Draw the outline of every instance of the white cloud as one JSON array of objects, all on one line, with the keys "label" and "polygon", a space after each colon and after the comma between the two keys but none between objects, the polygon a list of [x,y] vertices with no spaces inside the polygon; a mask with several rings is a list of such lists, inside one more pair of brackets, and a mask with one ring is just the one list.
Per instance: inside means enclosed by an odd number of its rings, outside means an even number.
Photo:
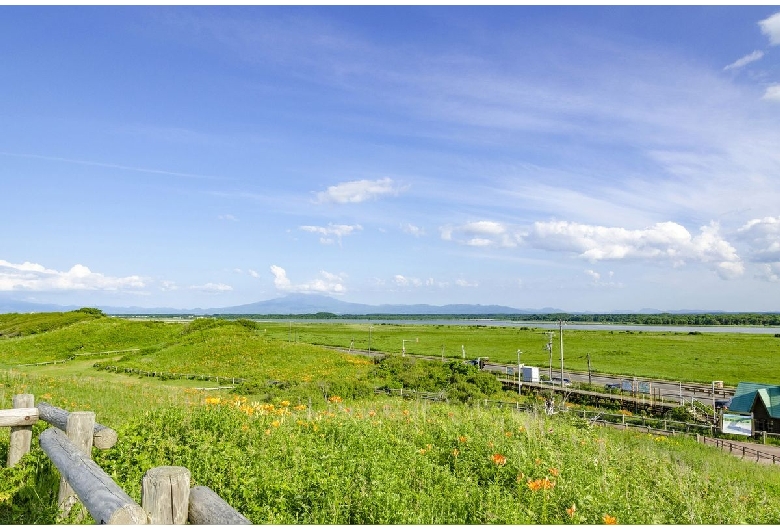
[{"label": "white cloud", "polygon": [[600,280],[601,276],[599,273],[592,270],[587,270],[585,271],[584,271],[586,275],[590,276],[594,281],[594,282],[598,282]]},{"label": "white cloud", "polygon": [[763,96],[762,99],[773,101],[780,101],[780,84],[776,84],[767,87]]},{"label": "white cloud", "polygon": [[412,277],[406,277],[402,275],[395,275],[393,280],[396,285],[402,287],[410,287],[408,286],[416,287],[420,287],[424,283],[420,279]]},{"label": "white cloud", "polygon": [[448,241],[455,241],[461,244],[472,246],[485,247],[493,246],[509,248],[517,246],[518,240],[518,236],[507,226],[498,222],[482,220],[482,221],[471,222],[458,226],[453,226],[449,225],[440,227],[441,239]]},{"label": "white cloud", "polygon": [[317,293],[334,294],[338,295],[346,292],[346,288],[344,285],[345,275],[341,274],[335,274],[324,271],[320,271],[320,277],[305,283],[294,285],[287,276],[285,269],[273,264],[270,268],[274,278],[274,284],[277,289],[281,291],[299,293]]},{"label": "white cloud", "polygon": [[404,188],[395,184],[391,178],[386,177],[375,181],[365,180],[361,180],[345,182],[332,186],[328,187],[326,191],[316,193],[317,203],[358,203],[384,196],[397,196]]},{"label": "white cloud", "polygon": [[45,268],[43,265],[27,262],[20,264],[14,264],[4,260],[0,260],[0,291],[26,290],[37,291],[62,290],[105,290],[110,291],[124,289],[135,289],[145,287],[145,283],[141,277],[135,275],[121,278],[106,276],[101,273],[92,272],[89,268],[81,264],[77,264],[67,271],[59,271]]},{"label": "white cloud", "polygon": [[258,272],[252,269],[248,269],[248,272],[251,277],[255,278],[259,278],[260,276]]},{"label": "white cloud", "polygon": [[409,223],[401,224],[401,229],[406,233],[418,237],[425,235],[425,231],[421,228]]},{"label": "white cloud", "polygon": [[728,279],[741,275],[744,270],[742,261],[734,247],[720,235],[718,223],[702,226],[698,235],[694,236],[683,226],[674,222],[661,222],[644,229],[638,230],[562,221],[536,222],[526,229],[490,221],[479,221],[455,227],[447,226],[440,228],[443,240],[453,241],[466,245],[486,247],[490,246],[513,247],[520,243],[535,249],[557,252],[571,252],[591,262],[611,260],[640,260],[648,262],[667,262],[676,267],[690,261],[711,264],[713,269],[722,277]]},{"label": "white cloud", "polygon": [[179,289],[178,285],[174,282],[165,280],[160,282],[160,289],[163,291],[174,291]]},{"label": "white cloud", "polygon": [[726,71],[740,68],[746,65],[759,60],[764,56],[764,51],[756,50],[751,53],[745,56],[726,66],[723,70]]},{"label": "white cloud", "polygon": [[602,274],[594,270],[588,269],[583,272],[592,280],[589,285],[598,288],[623,288],[623,283],[613,281],[614,273],[613,271],[609,271],[606,275],[607,279],[602,279]]},{"label": "white cloud", "polygon": [[231,214],[222,214],[217,216],[218,219],[221,220],[235,222],[239,221],[237,217]]},{"label": "white cloud", "polygon": [[630,230],[622,228],[587,225],[563,221],[535,222],[525,240],[532,247],[548,250],[577,253],[581,257],[592,262],[607,260],[638,259],[654,261],[669,261],[676,265],[682,265],[688,260],[716,264],[716,271],[723,277],[732,277],[741,271],[741,261],[734,247],[720,237],[718,223],[702,226],[700,235],[694,237],[682,226],[673,222],[658,223],[648,228],[640,230]]},{"label": "white cloud", "polygon": [[231,286],[223,283],[214,283],[210,282],[202,285],[194,285],[189,287],[189,289],[198,291],[206,293],[214,293],[212,294],[227,292],[234,290]]},{"label": "white cloud", "polygon": [[766,263],[776,263],[780,266],[780,217],[764,217],[764,218],[751,220],[737,230],[738,236],[749,246],[751,253],[751,260],[755,262]]},{"label": "white cloud", "polygon": [[341,244],[341,238],[350,235],[356,231],[362,230],[362,225],[338,225],[330,224],[326,227],[314,226],[307,225],[299,227],[301,230],[313,233],[318,233],[324,235],[320,239],[321,244],[331,244],[335,241],[329,236],[335,236],[337,239],[340,246]]},{"label": "white cloud", "polygon": [[778,12],[765,19],[758,22],[762,32],[764,34],[769,38],[771,45],[780,45],[780,12]]},{"label": "white cloud", "polygon": [[757,277],[760,279],[772,282],[780,282],[780,263],[766,263],[761,265],[760,273]]},{"label": "white cloud", "polygon": [[461,279],[457,279],[455,282],[456,285],[460,287],[478,287],[480,283],[476,282],[468,282],[467,280]]}]

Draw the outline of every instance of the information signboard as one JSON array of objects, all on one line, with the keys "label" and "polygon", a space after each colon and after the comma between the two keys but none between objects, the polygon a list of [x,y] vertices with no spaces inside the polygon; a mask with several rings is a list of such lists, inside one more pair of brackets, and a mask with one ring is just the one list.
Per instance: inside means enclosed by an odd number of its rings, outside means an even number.
[{"label": "information signboard", "polygon": [[731,434],[750,436],[753,434],[752,427],[752,415],[750,416],[735,414],[730,414],[722,413],[721,432]]}]

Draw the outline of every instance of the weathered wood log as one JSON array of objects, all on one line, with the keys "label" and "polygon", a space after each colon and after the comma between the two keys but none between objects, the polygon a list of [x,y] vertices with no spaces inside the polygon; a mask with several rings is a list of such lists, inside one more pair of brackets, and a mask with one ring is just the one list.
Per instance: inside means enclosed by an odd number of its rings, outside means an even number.
[{"label": "weathered wood log", "polygon": [[[68,439],[72,442],[76,449],[82,453],[85,458],[91,459],[91,455],[93,432],[95,420],[95,412],[73,412],[68,415],[65,433]],[[60,481],[58,500],[58,505],[62,516],[67,516],[70,512],[72,508],[79,500],[75,492],[63,475]]]},{"label": "weathered wood log", "polygon": [[[12,426],[10,435],[9,446],[9,450],[7,458],[7,467],[11,467],[18,463],[21,458],[30,451],[32,435],[32,429],[31,424]],[[30,410],[34,405],[34,394],[19,394],[12,397],[13,408]],[[22,416],[24,422],[32,420],[33,416],[24,414],[26,415]],[[31,409],[36,411],[34,415],[37,421],[37,409]]]},{"label": "weathered wood log", "polygon": [[[65,431],[69,412],[65,410],[51,405],[45,402],[38,402],[38,412],[40,419],[47,422],[51,425]],[[95,423],[93,434],[93,445],[99,449],[108,449],[114,446],[118,439],[116,431],[99,423]]]},{"label": "weathered wood log", "polygon": [[39,439],[41,447],[58,469],[63,477],[69,482],[83,504],[98,524],[147,524],[147,516],[144,510],[123,491],[100,467],[78,450],[62,431],[55,428],[49,428],[40,434]]},{"label": "weathered wood log", "polygon": [[178,466],[161,466],[147,471],[142,480],[142,506],[149,516],[149,524],[173,524],[182,525],[187,523],[188,515],[191,474],[187,468]]},{"label": "weathered wood log", "polygon": [[242,515],[221,498],[212,490],[205,486],[195,486],[190,490],[189,505],[189,524],[252,524],[247,518]]},{"label": "weathered wood log", "polygon": [[33,425],[39,418],[39,412],[37,408],[31,408],[19,408],[0,410],[0,427],[16,427]]}]

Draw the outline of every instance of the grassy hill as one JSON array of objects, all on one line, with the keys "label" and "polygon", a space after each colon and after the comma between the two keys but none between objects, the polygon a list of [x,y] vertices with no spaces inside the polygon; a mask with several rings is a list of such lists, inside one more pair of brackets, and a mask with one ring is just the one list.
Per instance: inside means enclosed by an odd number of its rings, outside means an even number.
[{"label": "grassy hill", "polygon": [[[68,410],[94,410],[98,421],[119,431],[119,443],[107,452],[93,451],[93,457],[138,502],[142,474],[151,467],[180,464],[190,469],[195,483],[209,486],[255,523],[294,524],[707,524],[771,524],[780,522],[780,476],[775,468],[740,460],[682,436],[658,436],[598,427],[562,412],[548,417],[541,408],[525,413],[456,404],[435,404],[362,394],[354,390],[380,384],[416,386],[451,384],[479,386],[467,371],[458,375],[439,362],[429,366],[397,357],[378,367],[361,358],[292,340],[290,331],[255,323],[201,319],[188,323],[132,322],[95,315],[85,318],[52,314],[50,319],[0,316],[0,322],[31,330],[33,321],[49,330],[0,338],[0,362],[8,368],[22,359],[33,362],[72,357],[77,352],[96,353],[139,348],[135,351],[78,357],[62,364],[0,370],[0,408],[9,408],[12,395],[25,392]],[[59,475],[33,439],[33,451],[14,469],[0,469],[0,524],[70,523],[57,518],[56,491]],[[271,378],[286,384],[222,391],[196,390],[197,381],[159,379],[93,369],[94,361],[172,371],[208,370],[266,381]],[[404,328],[376,335],[390,344],[416,336]],[[8,450],[8,429],[0,429],[0,460]],[[445,338],[449,330],[433,328],[430,337]],[[419,344],[428,344],[422,327]],[[33,428],[36,435],[45,427],[41,422]]]}]

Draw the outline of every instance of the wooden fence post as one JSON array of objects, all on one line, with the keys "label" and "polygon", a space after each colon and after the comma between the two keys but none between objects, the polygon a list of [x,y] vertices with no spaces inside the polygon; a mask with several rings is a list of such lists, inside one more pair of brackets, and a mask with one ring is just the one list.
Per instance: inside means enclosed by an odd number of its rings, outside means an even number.
[{"label": "wooden fence post", "polygon": [[188,518],[191,474],[187,468],[178,466],[162,466],[148,470],[142,480],[142,506],[149,516],[149,524],[186,524]]},{"label": "wooden fence post", "polygon": [[[40,402],[37,407],[39,412],[40,419],[61,430],[66,431],[68,418],[70,413],[63,409],[51,405],[45,402]],[[117,443],[117,431],[95,422],[93,434],[93,445],[99,449],[107,449],[112,447]]]},{"label": "wooden fence post", "polygon": [[59,429],[49,428],[39,435],[40,446],[57,468],[73,487],[83,504],[98,524],[147,524],[147,516],[144,510],[117,485],[106,472],[79,450],[73,444]]},{"label": "wooden fence post", "polygon": [[[32,426],[19,426],[15,427],[11,427],[9,450],[7,460],[7,467],[12,467],[26,454],[30,451],[32,435]],[[12,400],[14,408],[30,408],[34,407],[34,394],[19,394],[13,396]]]},{"label": "wooden fence post", "polygon": [[[80,451],[89,459],[91,459],[92,440],[95,421],[95,412],[71,412],[67,418],[66,433],[67,437],[75,446]],[[78,497],[63,475],[60,482],[58,504],[62,515],[65,516],[69,513],[74,504],[78,501]]]}]

